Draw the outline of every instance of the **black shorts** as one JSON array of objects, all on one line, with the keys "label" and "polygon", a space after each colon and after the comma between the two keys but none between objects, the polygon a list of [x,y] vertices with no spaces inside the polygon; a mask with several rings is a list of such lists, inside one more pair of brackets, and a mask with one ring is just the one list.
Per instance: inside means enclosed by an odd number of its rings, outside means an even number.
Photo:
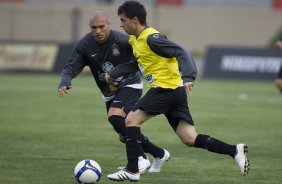
[{"label": "black shorts", "polygon": [[112,107],[117,108],[125,108],[123,109],[126,114],[128,114],[131,109],[132,106],[141,98],[142,94],[142,89],[137,89],[129,87],[122,87],[116,92],[114,98],[111,100],[106,102],[107,113],[110,110],[108,109]]},{"label": "black shorts", "polygon": [[151,115],[155,115],[164,114],[168,120],[172,128],[176,131],[178,125],[180,120],[185,120],[192,125],[194,125],[194,123],[191,114],[190,115],[187,99],[187,95],[184,87],[181,87],[174,89],[152,88],[133,106],[132,111],[134,111],[138,109],[144,110],[147,114]]},{"label": "black shorts", "polygon": [[282,65],[281,63],[280,69],[278,73],[277,78],[278,78],[282,79]]}]

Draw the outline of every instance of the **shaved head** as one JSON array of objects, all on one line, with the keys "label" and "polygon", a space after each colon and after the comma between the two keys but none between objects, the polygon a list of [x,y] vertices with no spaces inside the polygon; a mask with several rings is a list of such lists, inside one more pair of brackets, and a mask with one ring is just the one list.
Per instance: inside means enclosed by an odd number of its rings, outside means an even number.
[{"label": "shaved head", "polygon": [[100,18],[101,19],[105,19],[103,20],[109,24],[108,18],[106,14],[104,12],[100,11],[95,11],[97,12],[94,12],[90,15],[89,22],[94,21],[96,19]]},{"label": "shaved head", "polygon": [[90,15],[89,22],[89,26],[91,30],[92,34],[94,38],[97,42],[102,43],[108,38],[110,29],[109,23],[110,24],[107,17],[105,13],[101,11],[96,11]]}]

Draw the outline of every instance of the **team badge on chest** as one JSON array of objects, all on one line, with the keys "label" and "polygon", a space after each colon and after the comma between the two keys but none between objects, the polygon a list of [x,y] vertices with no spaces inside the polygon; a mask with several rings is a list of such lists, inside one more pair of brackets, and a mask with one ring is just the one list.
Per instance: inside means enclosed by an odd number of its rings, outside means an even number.
[{"label": "team badge on chest", "polygon": [[118,45],[114,43],[111,47],[112,51],[112,55],[115,56],[121,55],[120,54],[120,50]]},{"label": "team badge on chest", "polygon": [[114,65],[113,64],[109,62],[106,62],[102,64],[102,68],[104,72],[108,72],[114,69]]}]

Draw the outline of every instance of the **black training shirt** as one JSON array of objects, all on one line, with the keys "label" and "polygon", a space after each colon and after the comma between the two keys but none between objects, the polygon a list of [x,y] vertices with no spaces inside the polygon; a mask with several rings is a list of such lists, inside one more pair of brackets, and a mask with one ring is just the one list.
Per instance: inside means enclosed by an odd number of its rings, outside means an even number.
[{"label": "black training shirt", "polygon": [[132,53],[132,49],[128,42],[129,36],[123,33],[114,30],[110,30],[109,38],[103,43],[99,43],[95,41],[91,32],[87,34],[81,39],[78,42],[74,48],[70,57],[68,61],[64,67],[62,72],[61,81],[58,88],[65,86],[70,86],[72,78],[76,77],[83,69],[86,65],[89,67],[92,73],[97,85],[104,96],[105,97],[109,97],[114,95],[115,91],[119,88],[129,84],[141,83],[139,76],[139,72],[125,76],[123,76],[115,80],[112,85],[108,85],[104,77],[106,72],[113,70],[118,64],[127,63],[131,61],[133,57]]}]

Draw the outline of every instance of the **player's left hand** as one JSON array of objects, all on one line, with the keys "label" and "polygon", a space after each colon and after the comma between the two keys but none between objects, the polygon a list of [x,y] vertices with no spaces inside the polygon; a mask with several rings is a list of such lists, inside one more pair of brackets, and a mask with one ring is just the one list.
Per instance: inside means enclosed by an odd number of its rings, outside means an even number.
[{"label": "player's left hand", "polygon": [[186,91],[189,96],[193,95],[192,94],[192,89],[194,85],[194,83],[192,82],[185,82],[184,85]]}]

